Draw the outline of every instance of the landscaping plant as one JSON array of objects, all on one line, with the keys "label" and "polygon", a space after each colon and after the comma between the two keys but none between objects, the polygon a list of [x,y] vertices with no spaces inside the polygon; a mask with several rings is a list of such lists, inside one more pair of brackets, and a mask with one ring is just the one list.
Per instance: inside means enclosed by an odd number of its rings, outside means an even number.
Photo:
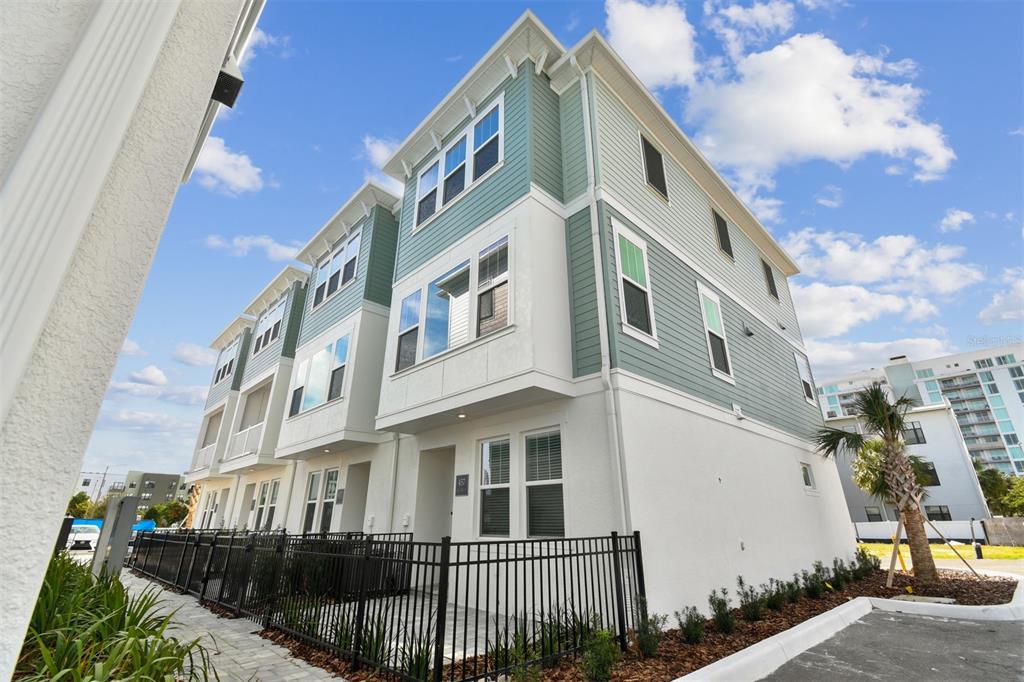
[{"label": "landscaping plant", "polygon": [[743,619],[751,622],[761,620],[764,614],[764,605],[761,596],[753,586],[748,586],[741,576],[737,576],[737,591],[740,602],[740,611]]},{"label": "landscaping plant", "polygon": [[720,588],[718,592],[712,591],[709,597],[709,604],[712,614],[712,619],[715,626],[716,630],[724,634],[731,634],[736,628],[735,618],[731,610],[726,588]]},{"label": "landscaping plant", "polygon": [[855,554],[855,565],[854,570],[857,577],[862,578],[868,577],[871,573],[880,568],[881,564],[880,559],[872,554],[862,547],[858,547]]},{"label": "landscaping plant", "polygon": [[15,678],[19,680],[207,680],[212,674],[208,652],[195,640],[181,640],[167,633],[174,614],[164,613],[155,586],[130,596],[119,579],[111,576],[94,577],[89,569],[62,552],[51,560],[29,626],[17,664]]},{"label": "landscaping plant", "polygon": [[803,592],[809,597],[815,599],[821,598],[825,591],[824,581],[818,572],[809,572],[805,569],[802,573],[802,580]]},{"label": "landscaping plant", "polygon": [[780,611],[788,601],[786,584],[773,578],[772,577],[767,585],[762,585],[762,600],[765,606],[773,611]]},{"label": "landscaping plant", "polygon": [[401,669],[404,676],[425,682],[430,678],[434,639],[434,612],[431,612],[426,629],[417,631],[406,624],[406,631],[400,651],[400,657]]},{"label": "landscaping plant", "polygon": [[705,620],[701,613],[694,606],[686,606],[682,612],[676,611],[675,616],[678,622],[680,632],[684,641],[689,644],[696,644],[703,641],[705,632]]},{"label": "landscaping plant", "polygon": [[803,597],[804,591],[801,585],[800,575],[794,572],[792,580],[785,583],[785,589],[787,601],[790,603],[796,603]]},{"label": "landscaping plant", "polygon": [[667,615],[649,614],[645,597],[638,596],[636,604],[636,625],[635,636],[639,651],[644,658],[651,658],[657,654],[658,647],[663,636],[664,627],[667,622]]},{"label": "landscaping plant", "polygon": [[582,670],[586,679],[592,682],[604,682],[610,679],[611,670],[619,656],[618,645],[612,632],[602,628],[599,618],[595,617],[592,630],[584,646],[581,664]]}]

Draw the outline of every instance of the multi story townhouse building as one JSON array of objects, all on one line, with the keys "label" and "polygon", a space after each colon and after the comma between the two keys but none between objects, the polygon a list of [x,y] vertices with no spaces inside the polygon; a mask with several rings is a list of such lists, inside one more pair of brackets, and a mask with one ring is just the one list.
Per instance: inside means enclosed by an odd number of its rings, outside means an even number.
[{"label": "multi story townhouse building", "polygon": [[829,418],[848,415],[853,396],[859,388],[873,381],[879,381],[889,386],[894,396],[908,395],[923,405],[949,405],[954,413],[959,432],[973,460],[984,467],[994,468],[1007,474],[1024,475],[1024,454],[1019,437],[1024,431],[1024,344],[1017,343],[925,360],[909,362],[904,356],[893,357],[884,368],[870,370],[824,382],[819,389],[825,416]]},{"label": "multi story townhouse building", "polygon": [[[638,529],[643,537],[648,596],[656,610],[703,602],[709,590],[739,573],[756,582],[853,552],[853,535],[835,466],[816,455],[808,437],[823,423],[787,280],[798,269],[597,32],[566,50],[530,12],[525,13],[398,148],[383,170],[405,184],[401,199],[370,185],[360,190],[301,252],[300,257],[315,267],[309,276],[292,369],[272,452],[264,446],[251,462],[234,466],[228,449],[218,471],[238,474],[229,524],[240,527],[255,495],[247,470],[260,465],[259,480],[278,479],[288,530],[410,531],[421,540],[583,536]],[[250,378],[252,361],[245,366],[234,422],[237,428]],[[709,537],[703,552],[691,549]]]}]

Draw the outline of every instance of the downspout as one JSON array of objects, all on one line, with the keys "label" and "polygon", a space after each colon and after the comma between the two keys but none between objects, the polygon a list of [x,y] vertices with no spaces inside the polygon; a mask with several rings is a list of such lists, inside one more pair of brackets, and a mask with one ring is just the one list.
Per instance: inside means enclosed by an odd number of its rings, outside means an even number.
[{"label": "downspout", "polygon": [[601,374],[608,428],[608,446],[618,467],[618,489],[623,532],[630,532],[632,528],[626,479],[626,468],[622,443],[618,404],[610,379],[610,349],[605,292],[604,262],[602,256],[599,216],[596,197],[596,166],[593,125],[590,115],[590,96],[586,75],[573,54],[569,59],[579,74],[586,158],[587,184],[586,192],[589,199],[589,205],[592,245],[594,252],[601,366]]},{"label": "downspout", "polygon": [[393,454],[393,461],[391,481],[390,507],[388,521],[388,532],[395,532],[394,525],[395,504],[397,489],[397,479],[398,463],[400,447],[400,434],[394,431],[393,436],[394,449]]}]

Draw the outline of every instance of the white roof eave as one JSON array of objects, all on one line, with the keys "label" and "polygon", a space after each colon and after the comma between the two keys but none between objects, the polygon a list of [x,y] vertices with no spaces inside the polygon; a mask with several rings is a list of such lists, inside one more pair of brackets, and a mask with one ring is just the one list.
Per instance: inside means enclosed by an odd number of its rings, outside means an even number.
[{"label": "white roof eave", "polygon": [[368,208],[378,204],[391,212],[400,199],[374,180],[368,180],[339,208],[301,249],[296,256],[296,260],[311,265],[362,219],[368,215]]}]

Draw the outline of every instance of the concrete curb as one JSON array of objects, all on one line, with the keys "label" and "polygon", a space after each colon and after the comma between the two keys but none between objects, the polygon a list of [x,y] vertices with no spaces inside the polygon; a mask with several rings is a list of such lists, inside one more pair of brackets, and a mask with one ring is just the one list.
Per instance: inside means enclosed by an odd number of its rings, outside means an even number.
[{"label": "concrete curb", "polygon": [[978,571],[990,575],[1017,579],[1017,586],[1010,603],[992,606],[978,606],[935,604],[876,598],[859,597],[722,659],[679,678],[674,682],[692,682],[716,680],[729,680],[733,682],[760,680],[793,658],[833,636],[875,609],[883,611],[954,619],[999,621],[1024,620],[1024,578],[1018,575],[993,571]]}]

